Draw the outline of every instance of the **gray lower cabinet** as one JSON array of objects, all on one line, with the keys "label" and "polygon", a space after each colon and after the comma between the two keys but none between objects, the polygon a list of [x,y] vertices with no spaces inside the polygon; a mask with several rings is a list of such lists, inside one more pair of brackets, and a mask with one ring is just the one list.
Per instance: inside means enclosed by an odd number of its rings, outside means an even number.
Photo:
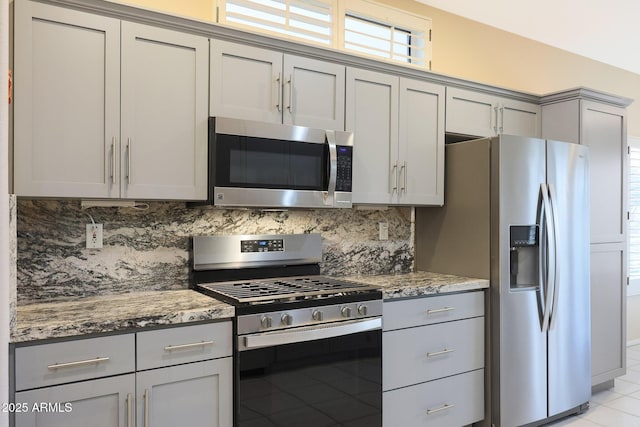
[{"label": "gray lower cabinet", "polygon": [[484,293],[481,291],[385,302],[383,309],[383,427],[460,426],[471,424],[484,419]]},{"label": "gray lower cabinet", "polygon": [[102,426],[107,427],[147,427],[174,426],[182,424],[232,427],[232,360],[231,321],[164,329],[19,347],[15,349],[16,393],[15,427],[63,426],[68,427]]},{"label": "gray lower cabinet", "polygon": [[84,427],[88,426],[97,427],[133,426],[134,410],[133,402],[135,390],[135,373],[113,377],[48,387],[15,393],[15,401],[18,406],[15,416],[15,427]]},{"label": "gray lower cabinet", "polygon": [[174,427],[184,423],[195,426],[212,426],[219,427],[232,425],[232,415],[229,409],[232,405],[232,381],[231,377],[232,357],[224,358],[145,371],[136,373],[136,412],[137,426]]}]

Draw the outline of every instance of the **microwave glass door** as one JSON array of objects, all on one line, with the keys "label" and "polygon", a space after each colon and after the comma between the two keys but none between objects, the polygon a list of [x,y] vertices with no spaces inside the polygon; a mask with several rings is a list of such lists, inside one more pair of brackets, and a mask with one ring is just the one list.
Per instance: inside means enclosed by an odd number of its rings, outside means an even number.
[{"label": "microwave glass door", "polygon": [[328,175],[328,144],[321,144],[222,134],[217,134],[215,143],[216,157],[216,185],[221,187],[308,190],[322,191],[327,189]]}]

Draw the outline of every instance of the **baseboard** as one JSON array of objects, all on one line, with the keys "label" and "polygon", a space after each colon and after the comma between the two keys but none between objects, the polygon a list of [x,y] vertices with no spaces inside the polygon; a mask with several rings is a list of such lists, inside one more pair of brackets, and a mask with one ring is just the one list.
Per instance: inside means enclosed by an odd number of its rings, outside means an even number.
[{"label": "baseboard", "polygon": [[640,338],[638,339],[627,341],[627,347],[635,346],[636,345],[640,344]]}]

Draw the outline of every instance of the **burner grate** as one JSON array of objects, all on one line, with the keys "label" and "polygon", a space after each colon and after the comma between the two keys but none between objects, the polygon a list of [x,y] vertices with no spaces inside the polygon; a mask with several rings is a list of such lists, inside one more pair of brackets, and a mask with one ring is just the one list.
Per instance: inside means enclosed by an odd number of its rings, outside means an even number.
[{"label": "burner grate", "polygon": [[321,296],[331,294],[364,291],[371,289],[371,286],[331,278],[324,276],[316,276],[312,277],[292,277],[235,282],[222,282],[197,285],[216,294],[224,296],[240,303],[246,303]]}]

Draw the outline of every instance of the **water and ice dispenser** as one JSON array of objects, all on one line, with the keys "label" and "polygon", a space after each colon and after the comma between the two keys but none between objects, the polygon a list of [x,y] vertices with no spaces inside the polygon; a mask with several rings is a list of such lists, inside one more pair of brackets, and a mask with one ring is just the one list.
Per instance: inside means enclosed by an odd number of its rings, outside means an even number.
[{"label": "water and ice dispenser", "polygon": [[538,225],[521,225],[517,226],[510,226],[510,285],[511,289],[526,289],[539,286],[540,277],[539,276],[539,229]]}]

